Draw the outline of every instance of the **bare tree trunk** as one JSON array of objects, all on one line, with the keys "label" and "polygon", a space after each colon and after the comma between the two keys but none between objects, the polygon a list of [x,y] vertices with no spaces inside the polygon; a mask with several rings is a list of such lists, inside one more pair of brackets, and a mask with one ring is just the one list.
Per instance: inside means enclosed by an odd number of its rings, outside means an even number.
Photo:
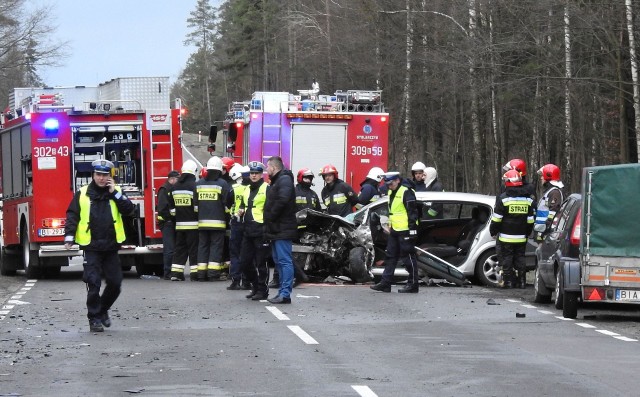
[{"label": "bare tree trunk", "polygon": [[[480,192],[481,146],[479,120],[478,89],[476,79],[476,56],[473,51],[470,58],[470,80],[471,102],[471,122],[473,147],[471,151],[472,155],[471,168],[471,192]],[[475,0],[468,0],[469,14],[469,38],[473,44],[476,37],[477,21]]]},{"label": "bare tree trunk", "polygon": [[571,152],[572,124],[571,103],[570,93],[571,95],[570,85],[572,74],[571,42],[570,29],[570,20],[568,2],[564,10],[564,36],[565,58],[565,139],[565,151],[564,155],[565,159],[565,168],[564,175],[572,175],[573,167]]},{"label": "bare tree trunk", "polygon": [[622,69],[623,70],[622,52],[621,49],[623,42],[623,37],[624,31],[620,29],[619,38],[619,45],[616,51],[616,74],[618,82],[617,98],[619,114],[618,118],[619,126],[619,141],[620,154],[619,159],[620,163],[629,163],[629,157],[628,132],[628,127],[625,100],[625,94]]},{"label": "bare tree trunk", "polygon": [[413,45],[413,36],[412,15],[411,0],[406,0],[406,62],[405,75],[403,91],[403,96],[404,118],[402,128],[402,154],[400,168],[404,170],[408,169],[408,161],[409,133],[411,110],[410,112],[411,98],[411,72]]},{"label": "bare tree trunk", "polygon": [[334,87],[335,82],[333,81],[332,64],[332,41],[330,19],[330,0],[325,0],[326,20],[327,49],[328,75],[328,79],[329,79],[328,83],[329,87]]},{"label": "bare tree trunk", "polygon": [[264,56],[263,65],[263,90],[269,90],[268,81],[268,50],[267,41],[268,43],[267,36],[267,19],[266,4],[266,0],[263,0],[262,9],[263,36],[262,41],[263,39],[263,58]]},{"label": "bare tree trunk", "polygon": [[496,180],[495,170],[500,169],[500,163],[498,139],[497,107],[496,102],[496,94],[495,73],[497,68],[496,64],[494,48],[493,15],[493,9],[490,1],[489,20],[489,28],[490,46],[491,50],[490,54],[491,64],[491,71],[489,72],[491,77],[491,110],[492,118],[491,116],[492,124],[492,152],[494,157],[490,160],[493,160],[489,163],[494,165],[494,166],[489,174],[492,180]]},{"label": "bare tree trunk", "polygon": [[637,152],[638,162],[640,162],[640,87],[638,81],[638,65],[635,46],[632,0],[625,0],[627,21],[627,28],[629,39],[630,56],[633,87],[633,95],[634,111]]}]

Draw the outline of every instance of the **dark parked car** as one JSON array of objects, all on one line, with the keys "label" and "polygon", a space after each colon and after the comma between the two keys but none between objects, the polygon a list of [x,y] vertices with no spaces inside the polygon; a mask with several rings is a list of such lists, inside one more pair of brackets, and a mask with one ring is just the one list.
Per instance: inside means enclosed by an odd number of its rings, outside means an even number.
[{"label": "dark parked car", "polygon": [[581,208],[582,196],[578,194],[571,194],[564,202],[554,218],[552,223],[545,232],[543,240],[536,250],[536,267],[534,283],[535,296],[534,301],[540,303],[550,303],[552,294],[555,290],[555,306],[558,310],[563,308],[563,274],[559,271],[566,261],[578,261],[579,253],[581,218]]}]

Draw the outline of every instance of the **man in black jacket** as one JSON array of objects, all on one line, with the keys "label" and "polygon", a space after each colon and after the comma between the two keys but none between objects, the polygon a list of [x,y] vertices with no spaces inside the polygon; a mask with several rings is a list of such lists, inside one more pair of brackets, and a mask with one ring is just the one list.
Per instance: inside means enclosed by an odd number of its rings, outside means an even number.
[{"label": "man in black jacket", "polygon": [[358,198],[350,185],[338,178],[338,172],[334,165],[328,164],[322,168],[320,173],[325,183],[325,185],[321,192],[321,196],[328,213],[332,215],[338,215],[344,217],[353,212],[353,207],[358,204]]},{"label": "man in black jacket", "polygon": [[264,210],[265,232],[265,239],[271,241],[272,256],[280,277],[280,288],[278,294],[274,297],[267,300],[272,304],[287,304],[292,302],[290,296],[292,289],[294,270],[292,258],[292,241],[298,237],[295,203],[296,199],[292,172],[285,169],[281,158],[273,155],[267,162],[267,172],[272,182],[267,193]]},{"label": "man in black jacket", "polygon": [[[111,172],[114,167],[113,163],[107,160],[102,159],[93,161],[93,181],[77,191],[67,209],[65,229],[65,248],[70,250],[75,241],[84,252],[84,266],[83,280],[87,285],[87,315],[91,332],[103,332],[105,327],[111,327],[111,321],[107,313],[120,294],[123,276],[118,251],[126,238],[122,216],[134,215],[135,206],[121,191],[112,178]],[[106,286],[101,297],[100,292],[102,275],[105,279]]]},{"label": "man in black jacket", "polygon": [[159,188],[157,195],[158,199],[157,208],[157,220],[158,226],[162,234],[163,250],[163,275],[165,280],[170,280],[171,265],[175,246],[175,218],[170,214],[169,194],[173,186],[177,181],[180,175],[178,171],[173,170],[168,173],[167,181]]}]

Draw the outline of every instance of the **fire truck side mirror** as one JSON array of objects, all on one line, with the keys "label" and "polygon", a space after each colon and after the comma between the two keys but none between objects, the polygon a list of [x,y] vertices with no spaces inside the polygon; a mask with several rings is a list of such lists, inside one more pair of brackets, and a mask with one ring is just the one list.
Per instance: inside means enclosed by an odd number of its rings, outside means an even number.
[{"label": "fire truck side mirror", "polygon": [[217,136],[217,127],[216,125],[212,125],[210,128],[209,137],[209,142],[212,143],[216,142]]}]

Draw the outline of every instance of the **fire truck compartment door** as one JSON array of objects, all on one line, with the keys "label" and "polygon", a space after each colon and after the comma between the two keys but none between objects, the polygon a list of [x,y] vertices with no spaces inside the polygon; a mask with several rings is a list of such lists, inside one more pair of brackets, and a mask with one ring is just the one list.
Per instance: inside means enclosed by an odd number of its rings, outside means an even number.
[{"label": "fire truck compartment door", "polygon": [[346,141],[347,125],[336,123],[319,123],[315,124],[303,123],[292,123],[291,162],[291,169],[295,176],[300,168],[310,168],[314,173],[314,184],[313,188],[321,199],[321,191],[324,186],[323,179],[317,175],[323,166],[328,164],[332,164],[337,168],[340,179],[347,180],[345,176],[346,158]]}]

